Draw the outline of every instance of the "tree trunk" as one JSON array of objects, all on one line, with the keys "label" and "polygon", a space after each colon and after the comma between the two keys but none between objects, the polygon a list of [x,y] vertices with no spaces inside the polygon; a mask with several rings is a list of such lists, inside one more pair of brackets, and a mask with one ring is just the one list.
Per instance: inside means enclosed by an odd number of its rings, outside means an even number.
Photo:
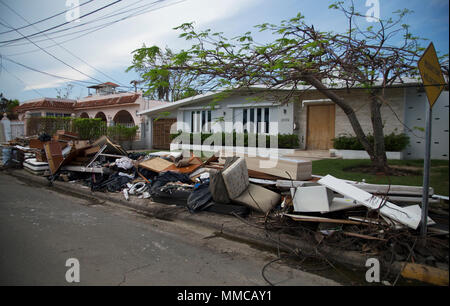
[{"label": "tree trunk", "polygon": [[371,119],[372,123],[374,140],[373,149],[374,152],[373,157],[371,155],[371,159],[376,169],[381,172],[388,173],[389,171],[386,154],[384,140],[383,124],[381,114],[381,104],[375,94],[371,93],[370,97]]}]

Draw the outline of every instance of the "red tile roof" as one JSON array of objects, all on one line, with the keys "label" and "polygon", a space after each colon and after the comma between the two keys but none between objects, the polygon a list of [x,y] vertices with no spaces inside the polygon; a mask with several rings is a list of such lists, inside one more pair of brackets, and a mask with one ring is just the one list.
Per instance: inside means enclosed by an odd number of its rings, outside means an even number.
[{"label": "red tile roof", "polygon": [[39,101],[33,102],[24,103],[16,107],[16,112],[21,113],[31,110],[45,109],[56,110],[67,110],[71,111],[74,109],[75,101],[73,102],[67,102],[53,99],[51,100],[44,98],[45,99]]},{"label": "red tile roof", "polygon": [[77,102],[75,106],[76,111],[77,110],[87,108],[110,106],[118,105],[135,103],[137,99],[138,99],[140,95],[138,94],[131,94],[133,95],[120,96],[118,97],[90,100],[83,102]]}]

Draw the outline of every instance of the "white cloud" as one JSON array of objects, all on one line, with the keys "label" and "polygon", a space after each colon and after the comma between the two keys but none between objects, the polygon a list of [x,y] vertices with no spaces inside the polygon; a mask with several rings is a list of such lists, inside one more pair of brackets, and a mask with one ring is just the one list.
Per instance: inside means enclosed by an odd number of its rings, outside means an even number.
[{"label": "white cloud", "polygon": [[[179,47],[184,43],[182,39],[177,39],[179,33],[172,29],[182,23],[195,21],[196,27],[200,27],[232,17],[262,0],[229,0],[225,1],[219,0],[215,1],[209,0],[188,0],[183,2],[159,9],[118,23],[114,25],[64,45],[68,49],[97,69],[108,74],[119,69],[122,73],[124,68],[130,65],[132,57],[131,52],[145,44],[150,45],[156,44],[162,46]],[[20,61],[38,69],[57,75],[79,80],[93,80],[75,71],[52,59],[47,55],[41,52],[24,55]],[[27,71],[21,74],[27,85],[24,89],[25,91],[34,89],[57,88],[71,81],[51,77]],[[57,46],[48,50],[53,54],[85,73],[105,81],[104,77],[87,65],[74,58]]]}]

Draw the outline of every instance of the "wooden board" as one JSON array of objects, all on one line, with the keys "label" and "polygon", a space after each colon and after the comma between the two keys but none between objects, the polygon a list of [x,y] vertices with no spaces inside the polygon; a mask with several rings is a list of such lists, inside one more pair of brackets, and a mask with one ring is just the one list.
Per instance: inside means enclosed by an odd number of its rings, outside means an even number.
[{"label": "wooden board", "polygon": [[163,171],[167,171],[166,169],[174,165],[173,163],[158,157],[141,162],[138,166],[158,173]]},{"label": "wooden board", "polygon": [[189,162],[189,165],[185,167],[176,167],[176,165],[172,163],[169,167],[168,167],[163,171],[172,171],[180,173],[189,174],[193,172],[203,165],[203,164],[200,158],[196,157],[192,157]]},{"label": "wooden board", "polygon": [[333,148],[333,144],[332,140],[335,136],[335,104],[330,104],[328,105],[309,105],[307,109],[307,132],[306,141],[308,150],[325,150]]},{"label": "wooden board", "polygon": [[170,149],[170,145],[171,141],[170,137],[171,129],[172,124],[176,122],[176,119],[159,119],[153,122],[153,140],[152,138],[153,144],[153,148],[158,149]]},{"label": "wooden board", "polygon": [[85,156],[92,155],[96,153],[100,150],[100,146],[97,145],[89,148],[84,149],[84,152]]},{"label": "wooden board", "polygon": [[64,159],[59,142],[52,141],[44,143],[44,147],[48,163],[52,174],[55,174],[61,165]]},{"label": "wooden board", "polygon": [[288,214],[284,214],[284,216],[286,216],[291,217],[294,221],[315,222],[335,223],[344,224],[352,224],[356,225],[365,224],[361,222],[360,222],[342,219],[335,219],[319,217],[314,216],[300,215]]},{"label": "wooden board", "polygon": [[29,143],[29,147],[31,148],[40,149],[44,149],[44,143],[42,142],[38,139],[30,139]]}]

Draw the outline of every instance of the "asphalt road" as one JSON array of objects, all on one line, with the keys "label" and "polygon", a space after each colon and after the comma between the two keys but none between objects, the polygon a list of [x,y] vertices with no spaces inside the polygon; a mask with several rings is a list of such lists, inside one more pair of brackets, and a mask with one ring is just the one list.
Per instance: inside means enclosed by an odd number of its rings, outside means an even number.
[{"label": "asphalt road", "polygon": [[[149,218],[114,204],[93,202],[87,200],[64,195],[39,186],[33,186],[0,172],[0,285],[218,285],[268,285],[261,275],[261,270],[266,263],[276,258],[275,254],[257,249],[245,244],[214,236],[211,230],[192,225]],[[273,283],[279,285],[338,285],[335,281],[289,267],[281,263],[274,262],[266,270],[265,275]],[[65,276],[68,269],[65,262],[70,258],[76,258],[80,265],[80,283],[68,283]]]}]

